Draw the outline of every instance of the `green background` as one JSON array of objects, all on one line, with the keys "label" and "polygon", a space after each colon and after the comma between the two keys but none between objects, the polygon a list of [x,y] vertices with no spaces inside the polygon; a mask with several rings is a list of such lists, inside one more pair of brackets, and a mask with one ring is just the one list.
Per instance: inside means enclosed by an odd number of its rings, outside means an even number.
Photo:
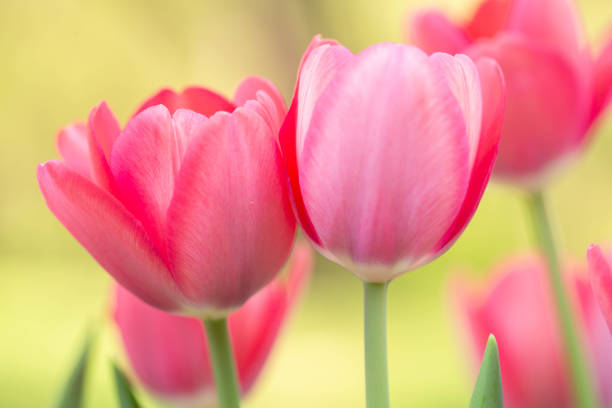
[{"label": "green background", "polygon": [[[109,278],[46,209],[35,180],[35,164],[58,156],[54,146],[57,129],[71,121],[84,119],[92,106],[104,98],[123,123],[139,103],[162,86],[204,85],[231,95],[240,78],[253,73],[272,79],[289,99],[299,59],[310,38],[317,33],[336,38],[356,52],[376,41],[400,41],[406,13],[419,7],[418,2],[402,0],[302,1],[265,0],[237,2],[144,0],[76,1],[0,0],[0,341],[0,407],[44,407],[53,402],[83,341],[85,328],[94,321],[106,321],[96,353],[87,399],[87,407],[114,407],[109,358],[120,356],[108,317]],[[389,294],[389,360],[392,403],[398,407],[466,407],[474,377],[473,365],[448,301],[448,277],[462,273],[480,278],[498,261],[530,247],[531,238],[521,193],[507,186],[491,185],[476,216],[458,243],[437,262],[393,281]],[[362,354],[362,289],[358,279],[318,256],[316,270],[306,296],[283,334],[253,393],[245,401],[244,407],[358,407],[364,405]],[[607,242],[612,236],[612,114],[606,115],[587,150],[551,187],[550,197],[562,244],[568,255],[582,261],[589,242]],[[612,8],[606,0],[582,0],[577,2],[596,50],[607,24],[612,24]],[[458,19],[469,16],[474,3],[449,0],[429,2],[445,8]]]}]

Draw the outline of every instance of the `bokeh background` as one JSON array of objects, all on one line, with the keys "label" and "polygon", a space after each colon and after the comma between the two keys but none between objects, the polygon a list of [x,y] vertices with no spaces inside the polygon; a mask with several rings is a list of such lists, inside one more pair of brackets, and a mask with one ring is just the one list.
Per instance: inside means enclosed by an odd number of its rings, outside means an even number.
[{"label": "bokeh background", "polygon": [[[377,41],[400,41],[405,14],[425,5],[444,7],[457,18],[465,18],[473,11],[474,1],[353,0],[349,1],[303,0],[214,1],[122,0],[0,0],[0,407],[43,407],[52,404],[72,365],[89,325],[104,322],[88,382],[87,407],[115,407],[109,359],[119,356],[108,314],[109,278],[46,209],[35,179],[35,164],[57,156],[54,143],[56,131],[68,122],[85,119],[90,108],[104,98],[124,123],[142,99],[164,86],[204,85],[231,95],[237,83],[246,75],[257,74],[275,81],[288,100],[291,94],[299,58],[313,34],[336,38],[356,52]],[[532,242],[521,193],[505,186],[491,185],[472,223],[452,250],[435,263],[398,279],[390,286],[388,323],[391,393],[394,407],[467,407],[475,368],[458,333],[448,298],[448,279],[459,272],[482,279],[493,264],[515,252],[527,250]],[[363,407],[362,292],[359,280],[318,256],[311,287],[282,336],[256,388],[246,401],[244,407]],[[611,241],[612,230],[612,114],[607,113],[583,157],[553,185],[549,195],[566,255],[582,261],[588,243]],[[612,8],[607,0],[578,0],[578,6],[595,49],[612,21]]]}]

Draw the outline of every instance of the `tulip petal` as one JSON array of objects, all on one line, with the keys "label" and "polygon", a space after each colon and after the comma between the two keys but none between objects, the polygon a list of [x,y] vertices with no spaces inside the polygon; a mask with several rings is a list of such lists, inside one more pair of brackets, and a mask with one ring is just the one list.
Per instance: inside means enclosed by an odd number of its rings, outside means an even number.
[{"label": "tulip petal", "polygon": [[431,63],[439,70],[441,77],[445,79],[450,89],[462,110],[465,120],[470,152],[469,156],[470,172],[474,162],[481,136],[482,112],[483,108],[482,93],[478,70],[472,61],[466,55],[458,55],[454,57],[447,54],[439,53],[435,53],[430,58]]},{"label": "tulip petal", "polygon": [[406,24],[407,30],[405,36],[407,42],[416,45],[424,51],[429,54],[436,52],[443,52],[451,54],[456,54],[462,52],[466,47],[470,45],[470,40],[465,31],[456,25],[440,12],[428,10],[418,13],[412,17],[412,21]]},{"label": "tulip petal", "polygon": [[235,308],[243,303],[256,291],[272,280],[289,254],[295,228],[295,223],[288,197],[285,172],[274,134],[261,116],[247,107],[240,107],[233,114],[219,113],[204,123],[204,130],[190,144],[177,179],[174,197],[168,211],[168,252],[175,278],[183,293],[195,303],[200,299],[208,299],[210,304],[196,304],[197,308],[210,307],[211,311]]},{"label": "tulip petal", "polygon": [[298,244],[294,251],[289,269],[288,283],[279,278],[273,281],[246,302],[244,306],[229,317],[229,327],[242,390],[245,395],[253,385],[270,353],[290,309],[295,303],[309,273],[312,261],[312,255],[308,246],[304,244]]},{"label": "tulip petal", "polygon": [[87,127],[81,123],[74,123],[61,129],[57,137],[57,147],[66,165],[71,169],[87,179],[91,179],[92,174],[87,132]]},{"label": "tulip petal", "polygon": [[206,116],[210,116],[219,111],[225,111],[230,112],[235,109],[235,105],[229,101],[223,96],[210,90],[199,87],[189,87],[184,89],[180,94],[170,89],[163,89],[142,104],[134,116],[150,107],[157,105],[164,105],[169,111],[171,115],[178,109],[189,109]]},{"label": "tulip petal", "polygon": [[[589,108],[588,89],[571,64],[561,55],[520,36],[506,34],[497,36],[494,40],[480,42],[470,50],[470,56],[474,59],[485,56],[494,58],[501,67],[505,78],[507,95],[501,143],[495,169],[496,174],[500,177],[530,184],[540,182],[556,159],[573,149],[582,140],[585,120]],[[532,143],[537,139],[539,143]]]},{"label": "tulip petal", "polygon": [[466,26],[466,31],[471,39],[475,39],[492,37],[505,27],[508,20],[512,4],[512,0],[485,0],[479,6],[470,22]]},{"label": "tulip petal", "polygon": [[[390,270],[395,275],[406,271],[413,262],[432,249],[456,215],[465,196],[468,180],[468,160],[469,152],[464,118],[458,103],[446,83],[430,64],[427,56],[417,48],[403,45],[384,43],[368,48],[341,69],[322,94],[315,108],[302,155],[298,157],[300,183],[305,205],[324,247],[340,257],[338,261],[367,281],[385,281],[391,279]],[[402,259],[400,269],[390,268]]]},{"label": "tulip petal", "polygon": [[[315,36],[305,52],[300,65],[294,97],[279,134],[279,140],[288,174],[292,193],[292,202],[297,216],[303,229],[309,238],[316,244],[321,243],[305,208],[299,182],[299,173],[297,169],[298,149],[300,155],[303,148],[303,142],[314,104],[320,94],[327,85],[335,73],[353,55],[345,47],[339,46],[337,42],[323,39],[319,36]],[[312,53],[320,48],[312,62],[308,62],[307,70],[303,70]],[[305,97],[308,101],[303,101],[301,96]],[[306,91],[299,91],[305,86]]]},{"label": "tulip petal", "polygon": [[594,69],[594,101],[589,124],[593,124],[598,118],[612,100],[612,33],[611,31],[609,43],[604,48],[595,62]]},{"label": "tulip petal", "polygon": [[92,109],[89,114],[88,123],[89,132],[88,136],[91,165],[93,172],[93,178],[100,187],[116,195],[116,186],[109,166],[111,149],[120,132],[119,124],[105,102],[103,101]]},{"label": "tulip petal", "polygon": [[126,208],[140,220],[145,230],[161,254],[166,258],[165,232],[166,228],[166,212],[173,194],[175,177],[180,167],[180,156],[177,147],[185,144],[177,142],[170,114],[164,106],[157,105],[142,112],[131,119],[115,144],[110,162],[110,166],[116,182],[119,197]]},{"label": "tulip petal", "polygon": [[114,317],[119,329],[127,355],[134,370],[143,384],[156,395],[170,399],[187,398],[207,392],[214,396],[214,385],[205,335],[201,321],[195,318],[173,315],[152,307],[141,301],[121,286],[117,285],[115,292]]},{"label": "tulip petal", "polygon": [[599,246],[595,245],[591,245],[587,252],[587,256],[591,280],[591,284],[609,328],[612,332],[612,269],[608,261],[602,252]]},{"label": "tulip petal", "polygon": [[37,175],[40,187],[49,208],[75,238],[98,262],[102,267],[123,285],[146,302],[163,309],[172,310],[177,306],[175,300],[178,294],[167,267],[146,235],[141,225],[115,198],[86,179],[71,170],[61,162],[51,161],[38,167]]},{"label": "tulip petal", "polygon": [[571,59],[579,58],[586,46],[586,40],[583,28],[578,18],[578,14],[573,0],[540,0],[536,2],[532,0],[512,0],[512,9],[508,17],[507,30],[519,33],[532,41],[538,42],[559,52]]},{"label": "tulip petal", "polygon": [[238,106],[243,106],[249,100],[256,100],[258,92],[261,91],[265,92],[271,99],[274,104],[276,115],[275,122],[282,123],[287,110],[286,106],[281,94],[272,82],[260,77],[252,76],[253,77],[248,77],[241,82],[234,95],[234,103]]},{"label": "tulip petal", "polygon": [[489,180],[497,153],[503,120],[505,100],[505,84],[503,75],[499,66],[494,60],[487,58],[480,58],[476,63],[478,69],[482,91],[482,100],[483,112],[481,132],[477,152],[471,174],[468,189],[461,209],[456,218],[437,246],[432,256],[428,257],[424,262],[429,262],[439,255],[445,252],[456,240],[466,227],[476,211]]}]

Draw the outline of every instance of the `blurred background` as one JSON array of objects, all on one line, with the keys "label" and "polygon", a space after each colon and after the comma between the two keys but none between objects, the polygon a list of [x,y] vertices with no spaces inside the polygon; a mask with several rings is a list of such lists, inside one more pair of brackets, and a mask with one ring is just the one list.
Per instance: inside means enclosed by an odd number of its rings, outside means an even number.
[{"label": "blurred background", "polygon": [[[252,73],[272,79],[289,99],[301,55],[314,33],[335,38],[356,52],[377,41],[401,41],[405,14],[426,5],[443,7],[457,18],[466,18],[473,11],[474,1],[355,0],[349,1],[304,0],[214,1],[120,0],[0,0],[0,143],[0,407],[39,407],[51,405],[77,356],[88,325],[99,320],[107,322],[88,380],[87,407],[112,407],[116,405],[108,357],[117,355],[112,327],[108,322],[109,278],[47,210],[35,179],[35,164],[56,157],[55,134],[60,127],[72,121],[85,119],[91,106],[105,99],[123,123],[142,100],[163,86],[178,88],[193,84],[204,85],[231,96],[238,81]],[[449,253],[435,263],[398,279],[390,286],[388,332],[392,404],[399,407],[466,407],[474,378],[473,365],[453,319],[448,298],[448,277],[460,273],[484,278],[491,266],[514,252],[527,250],[532,242],[521,193],[504,186],[491,185],[469,229]],[[363,407],[362,289],[359,280],[319,256],[310,288],[282,336],[254,391],[245,402],[244,407]],[[551,188],[550,198],[562,244],[568,255],[582,261],[587,244],[612,240],[612,113],[602,121],[586,154]],[[595,50],[612,17],[612,7],[605,6],[607,0],[578,0],[578,6]]]}]

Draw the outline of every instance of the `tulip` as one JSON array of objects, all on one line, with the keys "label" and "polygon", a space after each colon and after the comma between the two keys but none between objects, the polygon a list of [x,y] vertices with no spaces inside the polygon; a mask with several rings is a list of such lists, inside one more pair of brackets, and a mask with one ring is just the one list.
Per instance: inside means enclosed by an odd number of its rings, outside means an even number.
[{"label": "tulip", "polygon": [[389,406],[387,386],[385,307],[387,282],[407,271],[429,262],[447,250],[459,236],[474,213],[487,183],[496,154],[504,102],[504,82],[500,69],[494,61],[484,58],[474,63],[466,57],[437,54],[430,57],[417,48],[399,44],[383,43],[374,45],[356,55],[333,40],[324,40],[316,36],[302,58],[292,104],[280,132],[279,138],[289,177],[295,212],[306,234],[323,255],[345,267],[364,281],[366,340],[366,391],[368,408]]},{"label": "tulip", "polygon": [[[154,308],[143,302],[121,286],[117,286],[115,292],[114,315],[126,353],[136,378],[152,395],[165,402],[182,406],[195,407],[215,406],[214,384],[210,362],[208,357],[206,336],[201,323],[198,319],[170,314]],[[229,316],[229,329],[235,355],[241,391],[243,396],[247,394],[260,374],[277,338],[309,275],[312,258],[308,245],[297,245],[287,278],[277,278],[252,297],[237,311]]]},{"label": "tulip", "polygon": [[281,130],[280,142],[287,165],[297,217],[309,238],[324,255],[342,265],[366,282],[386,282],[437,257],[452,245],[473,215],[486,185],[495,156],[503,108],[503,78],[495,62],[487,58],[473,63],[467,57],[436,54],[429,57],[416,48],[399,44],[382,43],[373,46],[356,55],[334,41],[314,38],[303,58],[291,107]]},{"label": "tulip", "polygon": [[611,265],[608,259],[603,253],[598,245],[591,245],[587,252],[587,256],[592,287],[601,308],[603,314],[611,331],[612,331],[612,270]]},{"label": "tulip", "polygon": [[454,24],[438,11],[424,11],[416,14],[405,29],[408,41],[423,48],[428,53],[439,52],[464,53],[476,59],[485,56],[495,58],[503,70],[507,86],[507,101],[499,152],[494,171],[495,177],[531,189],[540,189],[562,165],[577,154],[585,144],[593,125],[610,101],[612,86],[612,35],[605,51],[597,58],[592,58],[577,14],[571,0],[484,0],[470,20],[462,24]]},{"label": "tulip", "polygon": [[[459,319],[467,333],[475,368],[490,332],[495,336],[499,345],[505,408],[570,408],[575,406],[570,385],[571,379],[568,362],[564,354],[562,335],[558,325],[556,312],[546,276],[546,264],[539,257],[528,256],[513,259],[497,267],[490,282],[484,288],[476,289],[460,280],[453,287]],[[590,287],[583,267],[567,268],[567,279],[570,287],[572,311],[578,316],[579,335],[583,338],[588,357],[590,374],[597,378],[599,396],[606,406],[612,405],[612,340]]]},{"label": "tulip", "polygon": [[145,102],[122,130],[108,106],[103,102],[93,108],[87,124],[72,124],[61,130],[58,137],[58,147],[64,161],[53,160],[39,165],[37,174],[41,190],[51,211],[77,240],[121,285],[147,303],[163,310],[206,317],[222,317],[241,306],[248,298],[271,281],[285,262],[292,245],[295,229],[282,157],[277,142],[277,134],[285,114],[285,105],[278,91],[266,80],[253,77],[245,80],[239,87],[232,102],[204,88],[187,88],[181,94],[166,89]]}]

